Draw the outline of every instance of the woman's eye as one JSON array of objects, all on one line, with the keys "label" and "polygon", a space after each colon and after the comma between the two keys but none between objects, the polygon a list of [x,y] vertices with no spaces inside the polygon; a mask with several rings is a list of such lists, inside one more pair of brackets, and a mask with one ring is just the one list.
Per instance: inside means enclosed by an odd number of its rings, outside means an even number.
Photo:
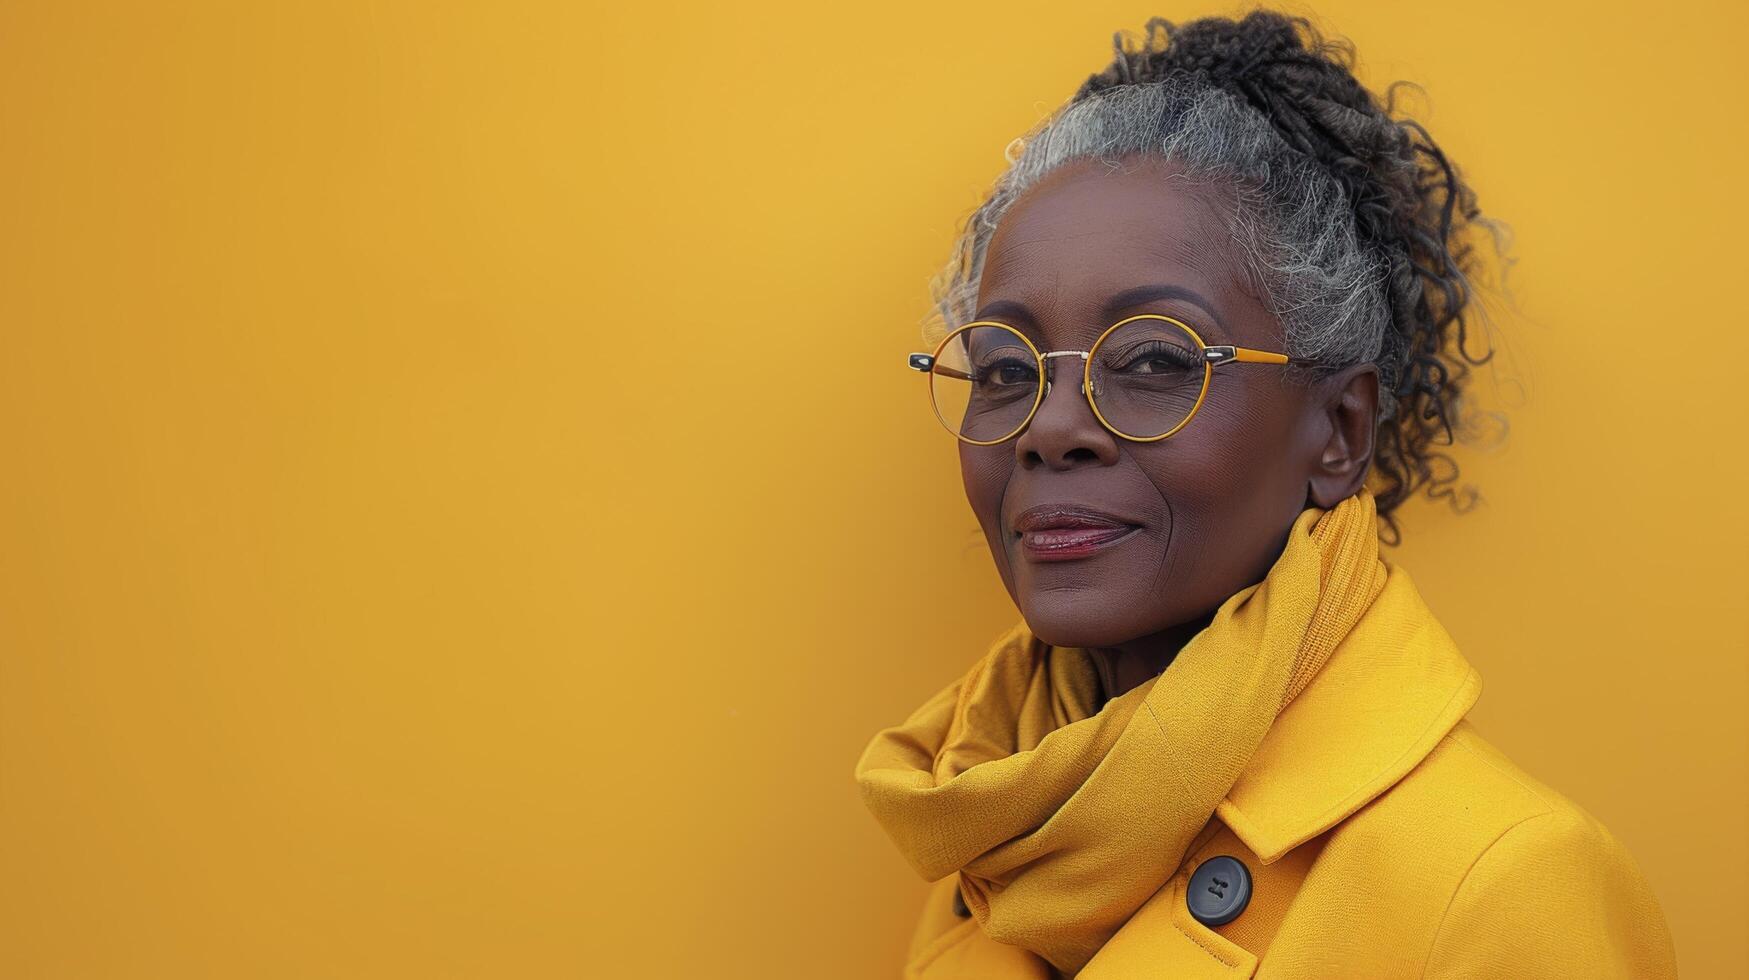
[{"label": "woman's eye", "polygon": [[1023,362],[1011,360],[988,365],[980,372],[980,379],[983,383],[995,386],[1030,385],[1035,383],[1035,372],[1032,366]]},{"label": "woman's eye", "polygon": [[1138,353],[1127,360],[1120,369],[1124,373],[1143,374],[1181,373],[1196,366],[1195,356],[1189,351],[1173,346],[1162,347]]}]

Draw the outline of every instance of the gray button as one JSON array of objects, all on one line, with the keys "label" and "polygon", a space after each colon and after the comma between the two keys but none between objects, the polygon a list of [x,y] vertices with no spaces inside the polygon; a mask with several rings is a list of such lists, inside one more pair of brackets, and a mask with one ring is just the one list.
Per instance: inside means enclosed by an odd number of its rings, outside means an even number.
[{"label": "gray button", "polygon": [[1235,919],[1245,908],[1251,895],[1251,880],[1247,867],[1236,858],[1223,855],[1204,860],[1195,870],[1190,879],[1187,894],[1187,904],[1192,916],[1205,925],[1213,927],[1223,925]]}]

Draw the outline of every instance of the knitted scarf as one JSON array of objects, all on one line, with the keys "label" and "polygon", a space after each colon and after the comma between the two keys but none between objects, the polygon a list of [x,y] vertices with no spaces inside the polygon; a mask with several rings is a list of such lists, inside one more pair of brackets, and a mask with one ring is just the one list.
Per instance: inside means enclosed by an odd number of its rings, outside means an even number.
[{"label": "knitted scarf", "polygon": [[1190,842],[1208,822],[1281,710],[1302,690],[1364,613],[1384,584],[1375,500],[1364,490],[1327,511],[1309,507],[1293,524],[1286,546],[1264,580],[1229,597],[1161,674],[1104,703],[1098,672],[1086,650],[1045,645],[1019,623],[964,674],[895,726],[876,733],[854,768],[863,800],[911,864],[929,882],[957,872],[966,905],[991,939],[1030,950],[1067,975],[1075,975],[1180,866]]}]

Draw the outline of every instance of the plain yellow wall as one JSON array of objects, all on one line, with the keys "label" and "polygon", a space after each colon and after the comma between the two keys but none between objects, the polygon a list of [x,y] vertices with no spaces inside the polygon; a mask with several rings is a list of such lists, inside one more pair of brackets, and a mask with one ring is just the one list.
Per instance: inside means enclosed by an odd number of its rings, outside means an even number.
[{"label": "plain yellow wall", "polygon": [[[916,346],[927,281],[1010,140],[1107,62],[1112,30],[1239,9],[1182,3],[624,4],[99,4],[16,1],[0,6],[0,969],[5,977],[260,977],[893,976],[924,888],[860,806],[850,771],[866,740],[964,669],[1015,616],[962,499],[954,453],[901,356]],[[1745,319],[1740,309],[1745,7],[1484,1],[1450,9],[1374,1],[1292,7],[1357,42],[1369,84],[1410,77],[1429,90],[1428,126],[1515,234],[1517,310],[1503,321],[1512,430],[1504,448],[1463,458],[1487,502],[1466,517],[1417,506],[1398,553],[1485,679],[1475,721],[1512,755],[1603,819],[1633,849],[1667,908],[1687,976],[1743,975],[1746,850]]]}]

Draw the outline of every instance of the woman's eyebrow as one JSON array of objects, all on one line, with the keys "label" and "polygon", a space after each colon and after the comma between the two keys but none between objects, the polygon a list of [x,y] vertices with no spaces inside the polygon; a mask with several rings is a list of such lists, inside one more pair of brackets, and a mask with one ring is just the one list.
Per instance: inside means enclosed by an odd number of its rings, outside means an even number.
[{"label": "woman's eyebrow", "polygon": [[1108,320],[1116,318],[1118,314],[1153,301],[1163,299],[1177,299],[1191,301],[1204,309],[1216,325],[1225,329],[1225,324],[1215,310],[1214,305],[1196,291],[1184,286],[1173,284],[1153,284],[1130,288],[1113,295],[1101,309],[1102,316]]},{"label": "woman's eyebrow", "polygon": [[[1119,314],[1150,302],[1163,299],[1179,299],[1194,303],[1208,313],[1214,324],[1225,330],[1225,324],[1216,311],[1214,305],[1193,289],[1175,284],[1149,284],[1126,289],[1111,296],[1100,309],[1100,316],[1108,322],[1115,320]],[[994,300],[987,304],[974,315],[974,319],[1008,318],[1029,326],[1035,325],[1036,321],[1028,307],[1023,303],[1013,300]]]}]

